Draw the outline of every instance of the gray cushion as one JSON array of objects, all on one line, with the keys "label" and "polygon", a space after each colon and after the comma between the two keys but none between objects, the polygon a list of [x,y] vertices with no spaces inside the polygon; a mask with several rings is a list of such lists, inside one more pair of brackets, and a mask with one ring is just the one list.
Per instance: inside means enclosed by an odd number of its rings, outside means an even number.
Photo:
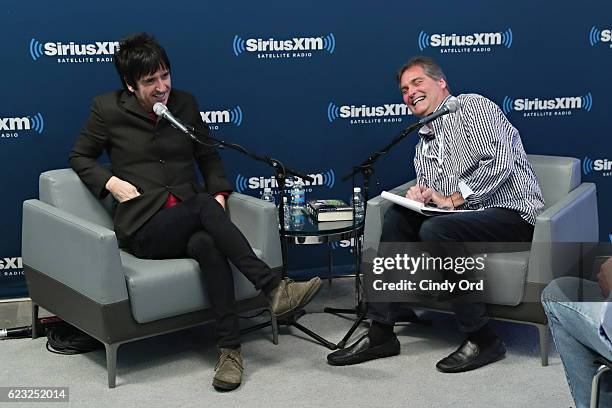
[{"label": "gray cushion", "polygon": [[77,174],[71,169],[59,169],[49,171],[42,173],[39,179],[39,192],[40,200],[55,207],[82,218],[93,223],[101,225],[111,230],[114,230],[113,222],[109,212],[110,208],[104,208],[110,206],[112,200],[110,194],[104,203],[95,197],[80,180]]},{"label": "gray cushion", "polygon": [[506,253],[495,253],[487,254],[485,265],[486,274],[485,281],[491,284],[486,285],[485,296],[485,302],[498,305],[515,306],[522,302],[524,294],[524,288],[528,267],[530,251],[522,251],[524,252]]},{"label": "gray cushion", "polygon": [[[145,323],[164,318],[204,309],[210,306],[203,277],[196,261],[192,259],[149,260],[137,258],[125,251],[121,251],[121,257],[124,268],[133,318],[140,323]],[[259,293],[248,280],[232,266],[234,276],[236,301],[255,296]],[[256,255],[261,258],[261,253],[256,250]]]}]

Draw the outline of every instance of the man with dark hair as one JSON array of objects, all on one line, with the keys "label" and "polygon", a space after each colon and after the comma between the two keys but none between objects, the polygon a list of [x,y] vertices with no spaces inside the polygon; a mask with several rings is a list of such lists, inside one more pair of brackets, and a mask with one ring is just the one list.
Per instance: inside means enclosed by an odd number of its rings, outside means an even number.
[{"label": "man with dark hair", "polygon": [[[69,156],[70,163],[81,179],[96,196],[101,198],[111,193],[118,203],[114,215],[115,230],[119,244],[140,258],[155,259],[190,257],[197,261],[204,276],[210,303],[216,317],[216,333],[221,354],[212,385],[218,390],[231,390],[240,386],[243,368],[240,346],[238,318],[235,308],[234,285],[228,259],[260,290],[269,298],[273,312],[278,316],[285,316],[299,310],[313,298],[321,284],[319,277],[301,284],[282,278],[256,256],[246,239],[225,213],[225,201],[232,189],[225,176],[221,159],[207,135],[208,129],[202,121],[195,98],[191,95],[171,88],[170,62],[163,48],[151,37],[145,34],[136,34],[123,39],[115,56],[115,65],[125,89],[98,96],[94,100],[90,115]],[[206,144],[195,143],[165,121],[159,121],[153,111],[154,103],[166,103],[171,111],[194,126]],[[106,149],[112,168],[103,167],[97,160]],[[206,184],[206,190],[197,182],[194,161],[198,166]]]},{"label": "man with dark hair", "polygon": [[[482,209],[482,211],[460,212],[431,217],[427,217],[400,206],[392,206],[384,217],[379,253],[385,253],[385,243],[412,242],[438,243],[427,246],[443,252],[451,248],[456,257],[458,251],[465,251],[459,245],[453,246],[448,242],[526,242],[531,240],[536,217],[544,206],[543,198],[535,175],[526,157],[518,131],[514,128],[496,104],[481,95],[473,94],[457,95],[459,106],[456,112],[437,118],[419,130],[420,140],[416,146],[414,165],[418,182],[407,191],[406,197],[424,203],[434,203],[437,207],[453,209]],[[437,363],[436,368],[443,372],[460,372],[474,369],[499,359],[505,354],[505,346],[489,326],[485,303],[453,300],[452,305],[461,331],[466,334],[466,339],[458,349]],[[445,74],[432,58],[418,56],[412,59],[399,70],[397,77],[404,102],[415,116],[424,117],[441,108],[451,97]],[[369,332],[348,348],[334,352],[328,356],[328,362],[333,365],[357,364],[368,360],[400,354],[400,346],[393,330],[399,311],[399,303],[369,302],[369,316],[372,320]]]}]

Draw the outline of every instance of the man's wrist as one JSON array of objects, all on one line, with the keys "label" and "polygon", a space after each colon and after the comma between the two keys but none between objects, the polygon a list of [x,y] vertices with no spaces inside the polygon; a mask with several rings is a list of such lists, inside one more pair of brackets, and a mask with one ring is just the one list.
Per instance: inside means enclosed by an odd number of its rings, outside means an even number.
[{"label": "man's wrist", "polygon": [[452,204],[452,208],[456,208],[461,206],[461,205],[465,203],[465,200],[460,192],[454,192],[449,196],[451,204]]}]

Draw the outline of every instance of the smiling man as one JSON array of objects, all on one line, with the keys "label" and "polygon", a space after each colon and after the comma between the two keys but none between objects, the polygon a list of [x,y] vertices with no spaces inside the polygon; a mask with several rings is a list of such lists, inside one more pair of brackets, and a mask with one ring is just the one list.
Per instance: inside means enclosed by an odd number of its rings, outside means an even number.
[{"label": "smiling man", "polygon": [[[212,385],[219,390],[232,390],[240,385],[243,371],[238,320],[235,306],[233,277],[228,260],[268,297],[273,312],[278,316],[284,316],[297,311],[312,299],[321,285],[319,277],[303,283],[283,279],[255,255],[247,240],[225,213],[225,201],[232,189],[225,176],[221,159],[208,136],[208,128],[202,121],[196,101],[192,95],[172,88],[170,62],[164,49],[151,37],[145,34],[136,34],[123,39],[115,56],[115,64],[124,89],[95,97],[89,118],[69,156],[71,166],[96,197],[102,198],[111,193],[117,202],[114,218],[115,232],[120,245],[140,258],[159,259],[191,257],[197,261],[203,274],[210,304],[216,317],[216,332],[220,355]],[[196,143],[174,128],[166,121],[159,121],[153,111],[153,104],[164,103],[177,116],[193,125],[205,144]],[[106,150],[112,167],[102,166],[97,160]],[[205,181],[205,189],[196,178],[196,163]]]},{"label": "smiling man", "polygon": [[[415,150],[414,165],[418,182],[407,191],[406,197],[424,203],[432,202],[439,207],[454,209],[482,209],[482,211],[452,213],[433,217],[428,217],[397,205],[390,208],[385,215],[380,242],[379,255],[387,258],[396,256],[385,244],[403,242],[447,243],[452,242],[525,242],[531,240],[536,217],[544,206],[543,198],[535,175],[527,159],[519,134],[495,103],[480,95],[474,94],[457,95],[459,106],[456,112],[437,118],[419,130],[420,138]],[[460,328],[466,338],[459,348],[435,365],[439,371],[451,373],[471,370],[500,359],[506,353],[505,345],[489,326],[485,303],[453,301],[452,305]],[[451,96],[446,77],[438,64],[431,58],[418,56],[409,61],[398,71],[397,78],[404,102],[416,116],[424,117],[441,108]],[[396,320],[399,316],[399,303],[369,302],[367,315],[372,321],[369,332],[350,346],[329,355],[328,362],[333,365],[347,365],[399,354],[400,345],[393,331]],[[446,245],[427,245],[440,256],[470,256],[461,245]]]}]

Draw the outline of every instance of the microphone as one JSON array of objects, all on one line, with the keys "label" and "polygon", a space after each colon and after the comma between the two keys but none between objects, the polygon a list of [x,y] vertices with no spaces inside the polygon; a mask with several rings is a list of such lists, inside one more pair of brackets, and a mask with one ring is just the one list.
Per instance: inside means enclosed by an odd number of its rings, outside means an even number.
[{"label": "microphone", "polygon": [[154,113],[159,117],[163,118],[169,121],[171,125],[180,131],[186,134],[191,136],[191,132],[181,121],[174,117],[167,107],[161,102],[154,103],[153,109]]},{"label": "microphone", "polygon": [[455,97],[450,97],[446,103],[439,109],[429,115],[424,117],[418,121],[419,126],[422,126],[426,124],[431,122],[439,117],[447,114],[456,112],[460,104],[458,99]]}]

